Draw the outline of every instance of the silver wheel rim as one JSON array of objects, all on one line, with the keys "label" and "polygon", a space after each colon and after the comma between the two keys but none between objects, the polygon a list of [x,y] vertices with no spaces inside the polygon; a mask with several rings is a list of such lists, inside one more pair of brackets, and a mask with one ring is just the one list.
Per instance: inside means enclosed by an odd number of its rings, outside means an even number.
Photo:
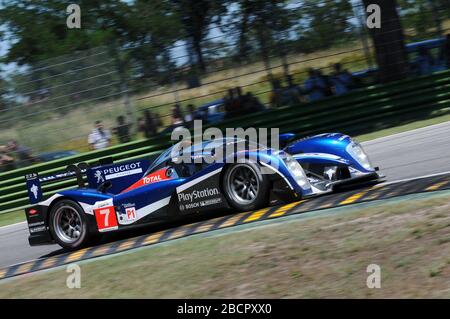
[{"label": "silver wheel rim", "polygon": [[60,206],[56,211],[54,217],[54,226],[55,232],[59,239],[64,242],[70,244],[75,242],[81,237],[83,230],[83,226],[80,214],[76,209],[70,206]]},{"label": "silver wheel rim", "polygon": [[228,177],[227,182],[229,186],[230,194],[234,201],[240,204],[249,204],[253,202],[256,198],[258,194],[259,188],[259,181],[256,173],[253,169],[246,165],[241,164],[233,167]]}]

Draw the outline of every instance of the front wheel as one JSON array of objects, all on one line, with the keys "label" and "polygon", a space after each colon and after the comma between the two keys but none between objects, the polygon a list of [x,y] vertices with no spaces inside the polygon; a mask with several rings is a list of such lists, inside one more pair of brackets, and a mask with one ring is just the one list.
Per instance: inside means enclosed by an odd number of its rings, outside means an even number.
[{"label": "front wheel", "polygon": [[229,167],[225,173],[223,180],[223,187],[225,196],[232,207],[240,211],[246,211],[260,208],[266,206],[269,198],[269,189],[270,183],[268,178],[266,175],[262,174],[259,166],[253,163],[248,162],[246,163],[240,163]]},{"label": "front wheel", "polygon": [[50,222],[49,220],[50,231],[53,237],[58,244],[65,249],[70,250],[75,250],[87,245],[92,240],[93,236],[90,236],[87,219],[83,210],[78,203],[68,199],[64,199],[56,203],[52,208],[50,214]]}]

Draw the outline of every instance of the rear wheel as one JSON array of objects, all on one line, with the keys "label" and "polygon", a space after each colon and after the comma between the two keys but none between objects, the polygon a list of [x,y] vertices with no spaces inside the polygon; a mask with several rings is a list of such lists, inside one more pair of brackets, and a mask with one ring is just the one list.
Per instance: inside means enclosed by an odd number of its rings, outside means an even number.
[{"label": "rear wheel", "polygon": [[240,211],[253,210],[267,205],[269,196],[269,187],[270,183],[267,176],[261,173],[260,167],[257,165],[249,162],[247,163],[241,163],[231,166],[225,173],[223,181],[224,194],[232,207]]},{"label": "rear wheel", "polygon": [[50,219],[49,224],[51,233],[56,242],[62,247],[68,250],[73,250],[78,249],[90,243],[94,236],[90,235],[86,216],[79,204],[71,200],[65,199],[56,203],[52,208],[50,214]]}]

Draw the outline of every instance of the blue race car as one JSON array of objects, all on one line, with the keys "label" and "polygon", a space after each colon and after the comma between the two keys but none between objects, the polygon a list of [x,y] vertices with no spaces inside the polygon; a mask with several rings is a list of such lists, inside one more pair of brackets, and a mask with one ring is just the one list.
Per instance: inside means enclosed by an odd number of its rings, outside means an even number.
[{"label": "blue race car", "polygon": [[[56,243],[69,251],[91,244],[100,238],[102,234],[157,223],[178,220],[194,214],[213,212],[220,210],[247,211],[256,209],[278,202],[287,202],[331,192],[339,183],[360,180],[363,176],[377,179],[378,175],[367,160],[362,149],[347,136],[339,134],[327,134],[287,144],[283,151],[240,139],[228,138],[194,144],[181,142],[164,151],[152,164],[147,160],[138,160],[115,164],[110,162],[90,168],[87,164],[71,165],[65,173],[42,177],[35,173],[26,176],[28,192],[32,206],[25,210],[30,233],[29,240],[30,245]],[[78,181],[79,188],[60,191],[44,200],[41,185],[53,181],[75,177]],[[287,134],[280,138],[286,142],[294,136]],[[84,173],[87,177],[88,186],[85,186]]]},{"label": "blue race car", "polygon": [[281,135],[280,139],[283,144],[283,150],[293,156],[303,168],[311,184],[322,183],[324,182],[328,184],[335,190],[341,187],[353,185],[368,182],[378,181],[385,176],[378,173],[379,168],[373,166],[368,156],[360,144],[353,140],[350,136],[339,133],[327,133],[305,138],[298,140],[294,140],[296,135],[289,133]]}]

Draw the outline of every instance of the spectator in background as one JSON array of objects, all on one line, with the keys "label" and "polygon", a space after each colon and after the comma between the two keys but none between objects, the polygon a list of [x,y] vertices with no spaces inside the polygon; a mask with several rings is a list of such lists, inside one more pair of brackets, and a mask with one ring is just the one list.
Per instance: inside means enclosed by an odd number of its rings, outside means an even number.
[{"label": "spectator in background", "polygon": [[162,125],[161,120],[150,111],[150,110],[146,109],[144,112],[144,119],[141,118],[138,122],[139,127],[139,131],[143,132],[144,136],[147,138],[149,138],[157,134],[158,130],[158,128]]},{"label": "spectator in background", "polygon": [[446,68],[450,68],[450,34],[446,34],[446,39],[441,50],[441,59],[443,62]]},{"label": "spectator in background", "polygon": [[175,126],[178,126],[183,124],[183,117],[180,105],[179,104],[175,104],[172,108],[171,112],[172,116],[172,122],[171,124]]},{"label": "spectator in background", "polygon": [[242,113],[243,105],[243,98],[242,91],[241,87],[235,87],[234,90],[234,98],[232,102],[232,110],[233,116],[238,116]]},{"label": "spectator in background", "polygon": [[419,48],[419,52],[417,57],[414,63],[414,67],[418,75],[425,75],[433,72],[433,69],[435,65],[435,63],[434,59],[427,48],[423,46]]},{"label": "spectator in background", "polygon": [[280,81],[278,79],[274,79],[272,83],[272,90],[269,99],[271,107],[276,108],[280,107],[283,105],[282,101],[283,89],[282,89]]},{"label": "spectator in background", "polygon": [[318,69],[317,72],[319,77],[323,80],[325,84],[325,88],[324,92],[326,97],[332,96],[333,95],[332,84],[330,76],[323,73],[321,69]]},{"label": "spectator in background", "polygon": [[261,111],[265,109],[265,106],[260,102],[258,98],[254,96],[251,92],[247,92],[245,96],[244,95],[244,100],[243,109],[248,113]]},{"label": "spectator in background", "polygon": [[18,144],[16,140],[12,140],[7,143],[7,151],[9,152],[9,156],[10,156],[14,157],[16,165],[16,167],[22,167],[30,165],[38,162],[38,159],[33,156],[31,151],[28,147],[21,145]]},{"label": "spectator in background", "polygon": [[304,90],[308,95],[309,101],[316,101],[321,99],[329,95],[330,89],[326,79],[321,72],[315,69],[311,68],[308,72],[310,76],[305,80],[304,85]]},{"label": "spectator in background", "polygon": [[225,110],[227,115],[231,113],[232,103],[232,102],[234,98],[234,93],[233,89],[228,89],[227,93],[224,97],[224,104]]},{"label": "spectator in background", "polygon": [[137,126],[138,132],[142,132],[144,135],[145,137],[145,120],[141,117],[140,116],[137,120]]},{"label": "spectator in background", "polygon": [[130,130],[131,124],[127,123],[126,122],[125,117],[121,115],[117,117],[117,125],[114,129],[113,127],[113,133],[118,136],[117,137],[120,143],[126,143],[131,141]]},{"label": "spectator in background", "polygon": [[224,97],[225,103],[226,118],[230,118],[236,116],[239,112],[242,106],[242,96],[240,88],[234,88],[228,90],[228,95]]},{"label": "spectator in background", "polygon": [[302,94],[300,87],[295,84],[292,75],[288,75],[287,78],[287,86],[283,91],[282,101],[283,105],[295,106],[300,104],[301,102],[301,92]]},{"label": "spectator in background", "polygon": [[189,128],[193,127],[193,123],[196,118],[195,109],[194,105],[193,104],[189,104],[187,107],[187,112],[184,117],[184,121],[185,125]]},{"label": "spectator in background", "polygon": [[103,149],[109,146],[111,139],[111,135],[108,129],[105,129],[101,121],[97,120],[95,123],[95,127],[89,135],[88,138],[88,142],[92,150],[96,150]]},{"label": "spectator in background", "polygon": [[8,155],[8,147],[6,146],[0,145],[0,172],[4,172],[15,169],[16,167],[14,158],[12,156]]},{"label": "spectator in background", "polygon": [[346,93],[353,87],[354,83],[352,75],[346,70],[342,70],[342,67],[340,63],[336,63],[334,66],[334,72],[331,77],[331,81],[334,88],[334,93],[337,95],[341,95]]}]

